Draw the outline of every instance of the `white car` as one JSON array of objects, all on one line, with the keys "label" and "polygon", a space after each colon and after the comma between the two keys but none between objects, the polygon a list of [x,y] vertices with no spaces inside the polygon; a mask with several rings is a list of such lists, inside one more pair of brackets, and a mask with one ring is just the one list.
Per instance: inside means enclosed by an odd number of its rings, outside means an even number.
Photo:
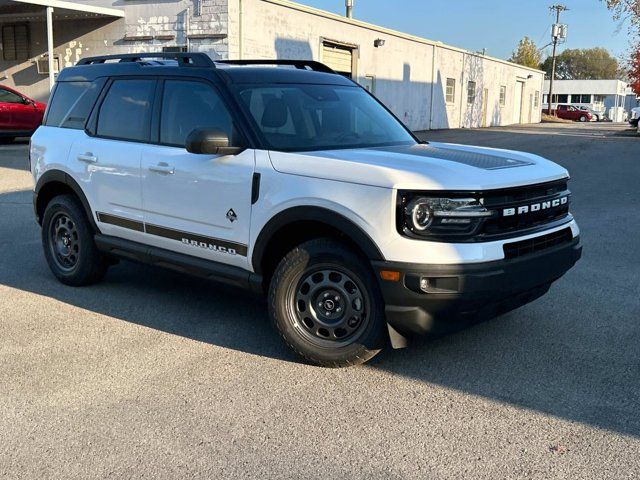
[{"label": "white car", "polygon": [[213,62],[204,54],[181,53],[114,56],[88,58],[60,72],[44,123],[32,137],[30,151],[36,217],[42,226],[42,241],[46,259],[54,275],[65,284],[77,286],[98,282],[118,258],[153,264],[267,293],[270,316],[286,343],[309,362],[325,366],[346,366],[366,362],[388,343],[401,348],[409,337],[495,316],[538,298],[580,258],[579,228],[569,211],[568,171],[538,156],[521,152],[419,141],[383,105],[359,85],[313,61],[255,61]]}]

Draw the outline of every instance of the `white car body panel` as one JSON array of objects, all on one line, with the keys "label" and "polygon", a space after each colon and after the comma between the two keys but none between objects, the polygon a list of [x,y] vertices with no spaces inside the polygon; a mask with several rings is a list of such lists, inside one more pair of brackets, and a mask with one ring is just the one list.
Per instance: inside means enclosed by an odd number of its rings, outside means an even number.
[{"label": "white car body panel", "polygon": [[[399,189],[475,191],[520,186],[557,180],[568,176],[568,172],[556,164],[536,155],[513,151],[448,144],[434,142],[428,145],[446,151],[476,154],[485,154],[507,160],[514,160],[524,162],[521,166],[508,167],[497,169],[485,169],[452,161],[420,156],[404,153],[393,153],[386,149],[350,149],[314,152],[292,153],[270,152],[273,168],[281,173],[347,182],[357,184]],[[424,149],[428,146],[417,146],[416,149]]]},{"label": "white car body panel", "polygon": [[[188,153],[184,148],[170,147],[159,145],[144,145],[141,166],[143,208],[145,225],[149,224],[244,245],[248,244],[251,214],[251,181],[254,170],[254,151],[249,149],[236,156],[200,155]],[[248,258],[243,255],[231,255],[227,252],[191,244],[184,244],[177,240],[155,235],[148,235],[147,244],[248,269]],[[163,164],[174,169],[174,173],[161,173],[150,169]],[[233,222],[227,218],[227,213],[232,209],[236,216]]]}]

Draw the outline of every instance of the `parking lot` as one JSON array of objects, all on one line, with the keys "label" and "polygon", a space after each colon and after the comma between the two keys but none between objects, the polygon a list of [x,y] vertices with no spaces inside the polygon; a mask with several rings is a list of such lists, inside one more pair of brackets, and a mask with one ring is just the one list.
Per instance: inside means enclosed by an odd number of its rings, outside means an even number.
[{"label": "parking lot", "polygon": [[302,364],[285,347],[269,324],[264,301],[232,288],[124,261],[109,271],[104,283],[76,290],[56,282],[45,264],[32,208],[26,144],[0,146],[0,474],[0,478],[386,478],[529,478],[550,479],[639,478],[640,470],[640,139],[622,126],[610,124],[545,124],[502,128],[424,132],[425,139],[532,151],[566,166],[572,174],[573,211],[583,232],[584,258],[541,299],[507,315],[442,338],[418,341],[406,350],[388,350],[365,366],[339,370],[323,369]]}]

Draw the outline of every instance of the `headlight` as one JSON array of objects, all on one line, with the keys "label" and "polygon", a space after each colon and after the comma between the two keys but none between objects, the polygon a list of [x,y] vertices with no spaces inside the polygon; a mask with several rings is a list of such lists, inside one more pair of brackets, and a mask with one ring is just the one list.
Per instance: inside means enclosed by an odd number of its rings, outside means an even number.
[{"label": "headlight", "polygon": [[459,198],[419,196],[408,194],[401,196],[401,216],[401,232],[412,236],[429,237],[465,235],[471,235],[477,230],[483,219],[494,216],[496,212],[486,209],[480,198]]}]

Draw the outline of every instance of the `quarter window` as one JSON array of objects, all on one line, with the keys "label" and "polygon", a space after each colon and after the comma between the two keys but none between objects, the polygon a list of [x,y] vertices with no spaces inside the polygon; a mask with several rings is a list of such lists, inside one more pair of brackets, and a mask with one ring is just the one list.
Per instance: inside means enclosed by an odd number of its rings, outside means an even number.
[{"label": "quarter window", "polygon": [[476,82],[474,81],[469,81],[467,85],[467,104],[471,104],[475,103],[476,93]]},{"label": "quarter window", "polygon": [[45,125],[49,126],[76,129],[83,129],[87,119],[104,83],[103,79],[90,83],[92,82],[58,82],[55,88],[45,121]]},{"label": "quarter window", "polygon": [[451,78],[447,78],[446,83],[446,103],[454,103],[455,101],[455,79]]},{"label": "quarter window", "polygon": [[500,86],[499,104],[500,106],[504,106],[506,102],[506,86]]},{"label": "quarter window", "polygon": [[100,109],[97,125],[97,135],[100,136],[133,141],[149,141],[149,136],[152,98],[155,88],[155,80],[115,80],[105,98]]},{"label": "quarter window", "polygon": [[217,92],[210,86],[201,82],[174,80],[167,80],[165,83],[162,106],[160,134],[160,143],[177,146],[184,146],[187,137],[195,128],[208,128],[222,130],[232,140],[233,128],[232,118]]}]

